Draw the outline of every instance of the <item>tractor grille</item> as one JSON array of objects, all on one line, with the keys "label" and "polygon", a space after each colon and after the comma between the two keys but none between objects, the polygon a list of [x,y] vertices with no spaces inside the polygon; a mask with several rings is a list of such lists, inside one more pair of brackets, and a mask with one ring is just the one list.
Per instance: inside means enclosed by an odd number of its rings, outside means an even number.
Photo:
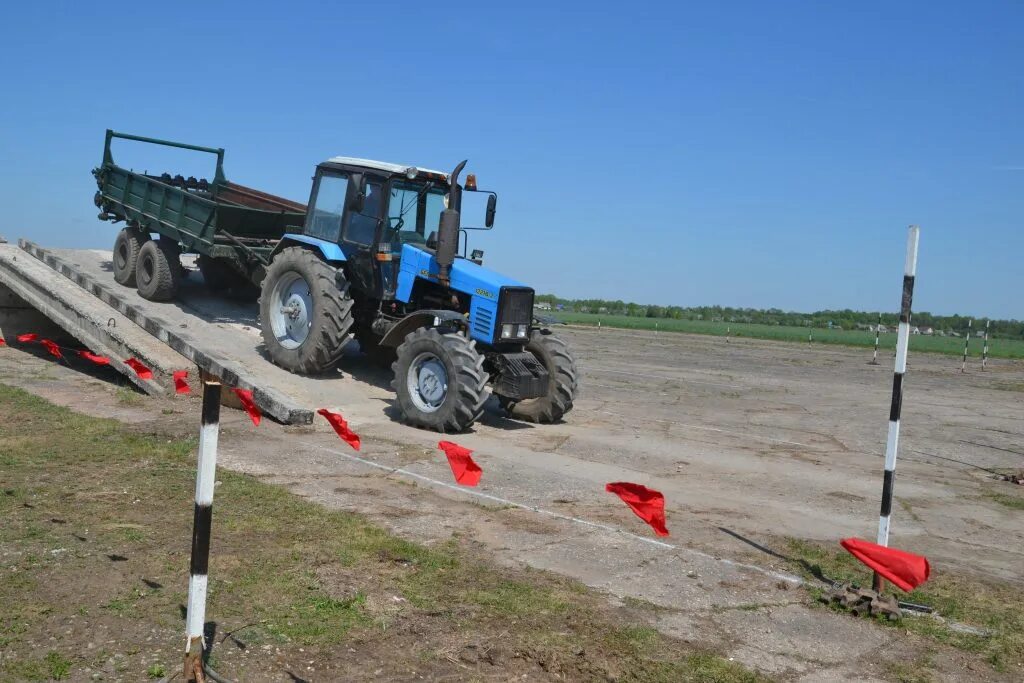
[{"label": "tractor grille", "polygon": [[480,307],[476,311],[473,324],[475,332],[482,338],[487,338],[491,335],[492,331],[491,325],[492,321],[492,312],[486,308]]},{"label": "tractor grille", "polygon": [[499,302],[498,314],[499,324],[531,324],[533,316],[534,291],[530,288],[514,287],[502,287]]}]

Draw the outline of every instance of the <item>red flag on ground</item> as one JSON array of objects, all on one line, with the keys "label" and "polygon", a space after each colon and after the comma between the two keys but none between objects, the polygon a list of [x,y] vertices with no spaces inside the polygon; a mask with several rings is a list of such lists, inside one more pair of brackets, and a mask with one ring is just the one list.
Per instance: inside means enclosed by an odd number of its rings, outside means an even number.
[{"label": "red flag on ground", "polygon": [[63,358],[60,348],[56,343],[51,340],[47,339],[41,339],[40,344],[44,346],[50,354],[59,359]]},{"label": "red flag on ground", "polygon": [[253,394],[251,390],[237,388],[233,388],[234,393],[237,395],[243,406],[255,426],[259,426],[261,420],[262,414],[253,399]]},{"label": "red flag on ground", "polygon": [[36,333],[26,333],[17,336],[16,338],[18,342],[22,343],[26,343],[34,341],[39,338]]},{"label": "red flag on ground", "polygon": [[479,482],[482,475],[482,470],[471,457],[473,451],[449,441],[439,441],[438,446],[445,453],[454,476],[457,483],[467,486],[476,486]]},{"label": "red flag on ground", "polygon": [[138,377],[145,380],[152,379],[152,372],[149,368],[139,361],[133,358],[129,358],[123,362],[135,371]]},{"label": "red flag on ground", "polygon": [[841,540],[841,545],[861,562],[904,591],[910,591],[927,580],[930,574],[930,566],[928,560],[922,556],[855,538]]},{"label": "red flag on ground", "polygon": [[186,380],[188,372],[183,370],[181,371],[174,371],[172,375],[175,387],[176,393],[181,394],[188,394],[192,392]]},{"label": "red flag on ground", "polygon": [[664,508],[664,496],[659,492],[638,484],[626,482],[614,482],[606,485],[606,491],[618,495],[632,510],[639,517],[651,526],[658,536],[669,536],[669,532],[666,527],[666,520]]},{"label": "red flag on ground", "polygon": [[107,357],[97,355],[87,350],[80,350],[76,353],[81,357],[98,365],[109,365],[110,361]]},{"label": "red flag on ground", "polygon": [[1,337],[0,338],[0,347],[5,346],[7,345],[5,339]]},{"label": "red flag on ground", "polygon": [[341,414],[330,411],[326,409],[319,409],[317,412],[327,420],[342,440],[349,444],[355,450],[359,452],[361,443],[360,437],[349,429],[347,421],[343,418]]}]

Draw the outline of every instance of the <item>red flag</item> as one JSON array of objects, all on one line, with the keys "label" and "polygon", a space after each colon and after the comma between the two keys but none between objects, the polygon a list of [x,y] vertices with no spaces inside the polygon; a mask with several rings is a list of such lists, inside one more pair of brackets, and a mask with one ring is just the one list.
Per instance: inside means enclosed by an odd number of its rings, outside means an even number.
[{"label": "red flag", "polygon": [[129,358],[123,362],[128,366],[132,368],[141,379],[146,380],[152,379],[152,372],[149,368],[139,361],[133,358]]},{"label": "red flag", "polygon": [[664,497],[662,493],[639,484],[624,482],[615,482],[606,485],[606,491],[618,495],[632,510],[639,517],[651,526],[658,536],[669,536],[669,532],[666,527],[666,520],[664,508]]},{"label": "red flag", "polygon": [[60,348],[56,343],[51,340],[47,339],[41,339],[40,344],[44,346],[50,354],[59,359],[63,358]]},{"label": "red flag", "polygon": [[342,440],[348,443],[354,450],[359,451],[361,443],[360,437],[350,430],[347,421],[343,418],[341,414],[330,411],[326,409],[321,409],[316,411],[327,420]]},{"label": "red flag", "polygon": [[97,355],[87,350],[80,350],[76,353],[81,357],[90,361],[98,365],[109,365],[110,361],[107,357]]},{"label": "red flag", "polygon": [[930,574],[930,566],[928,560],[922,556],[855,538],[841,540],[841,545],[861,562],[904,591],[910,591],[927,580]]},{"label": "red flag", "polygon": [[188,375],[187,371],[181,370],[183,371],[174,371],[172,374],[173,380],[175,385],[176,393],[181,394],[187,394],[191,393],[190,387],[186,381]]},{"label": "red flag", "polygon": [[449,441],[440,441],[437,446],[445,452],[455,479],[457,483],[467,486],[476,486],[479,482],[482,474],[482,470],[471,457],[473,451]]},{"label": "red flag", "polygon": [[234,388],[233,391],[238,397],[255,426],[259,426],[262,416],[261,412],[254,402],[252,391],[238,388]]},{"label": "red flag", "polygon": [[7,345],[5,339],[1,337],[0,338],[0,347],[5,346]]},{"label": "red flag", "polygon": [[16,336],[17,341],[21,343],[26,343],[34,341],[39,338],[36,333],[27,333]]}]

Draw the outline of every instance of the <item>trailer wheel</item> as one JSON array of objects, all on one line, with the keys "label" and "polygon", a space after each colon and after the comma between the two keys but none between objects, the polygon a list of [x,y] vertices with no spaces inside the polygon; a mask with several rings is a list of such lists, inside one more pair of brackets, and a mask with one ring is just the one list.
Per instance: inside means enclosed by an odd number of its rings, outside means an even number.
[{"label": "trailer wheel", "polygon": [[262,283],[260,302],[260,315],[262,334],[267,351],[274,363],[295,373],[310,374],[325,371],[337,362],[350,335],[353,302],[349,294],[349,285],[342,271],[329,265],[311,251],[297,247],[285,248],[274,258]]},{"label": "trailer wheel", "polygon": [[460,432],[470,427],[481,415],[488,395],[485,390],[488,376],[483,367],[484,357],[476,351],[474,342],[457,333],[443,334],[435,328],[419,328],[408,335],[397,350],[397,359],[392,367],[395,375],[392,385],[396,392],[398,405],[404,421],[411,425],[444,433]]},{"label": "trailer wheel", "polygon": [[145,241],[139,252],[135,278],[138,291],[143,298],[153,301],[165,301],[173,299],[178,290],[182,274],[179,251],[176,244],[164,239]]},{"label": "trailer wheel", "polygon": [[136,269],[140,250],[147,240],[147,236],[136,229],[130,228],[123,228],[118,234],[115,240],[112,261],[114,278],[117,283],[133,288],[136,284]]},{"label": "trailer wheel", "polygon": [[575,396],[578,386],[578,375],[574,357],[565,342],[555,335],[534,331],[525,349],[534,355],[540,363],[544,365],[549,374],[548,395],[536,398],[516,401],[499,396],[499,401],[511,417],[534,423],[552,423],[557,421],[572,409]]}]

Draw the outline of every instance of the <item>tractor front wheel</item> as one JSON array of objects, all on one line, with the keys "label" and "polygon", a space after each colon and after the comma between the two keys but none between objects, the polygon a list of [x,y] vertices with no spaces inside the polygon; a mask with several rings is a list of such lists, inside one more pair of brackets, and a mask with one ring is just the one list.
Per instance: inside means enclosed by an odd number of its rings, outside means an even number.
[{"label": "tractor front wheel", "polygon": [[554,335],[535,330],[532,334],[525,350],[533,354],[549,373],[548,395],[536,398],[516,401],[499,396],[499,401],[511,417],[533,423],[552,423],[559,420],[572,409],[575,396],[578,386],[578,374],[574,357],[565,342]]},{"label": "tractor front wheel", "polygon": [[274,363],[295,373],[310,374],[322,372],[334,366],[350,336],[353,303],[349,293],[349,284],[342,271],[325,262],[312,251],[296,247],[283,249],[273,260],[262,283],[260,303],[261,332],[268,353]]},{"label": "tractor front wheel", "polygon": [[392,385],[396,392],[398,406],[407,424],[444,433],[461,432],[470,427],[481,415],[487,398],[486,387],[488,376],[483,367],[484,357],[476,351],[475,342],[458,333],[443,333],[434,328],[419,328],[408,335],[397,350],[397,359],[392,366],[395,376]]}]

